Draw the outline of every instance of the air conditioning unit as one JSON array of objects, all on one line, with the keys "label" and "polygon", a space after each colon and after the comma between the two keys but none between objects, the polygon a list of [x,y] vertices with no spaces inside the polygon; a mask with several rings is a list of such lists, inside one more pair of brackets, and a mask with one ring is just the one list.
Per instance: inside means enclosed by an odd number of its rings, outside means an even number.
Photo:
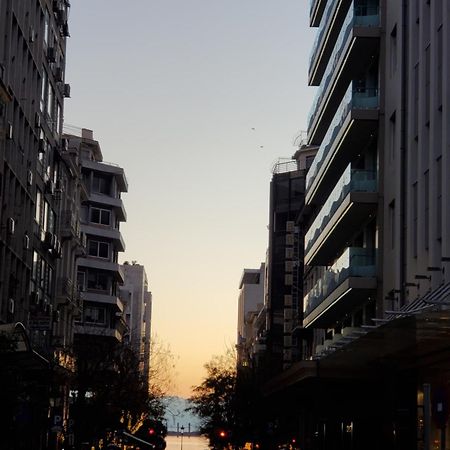
[{"label": "air conditioning unit", "polygon": [[294,221],[287,221],[286,224],[286,231],[289,232],[294,232],[295,230],[295,226]]},{"label": "air conditioning unit", "polygon": [[55,47],[48,47],[47,50],[47,58],[48,62],[52,63],[56,62],[56,51]]},{"label": "air conditioning unit", "polygon": [[70,98],[70,84],[64,84],[63,92],[63,96],[66,98]]},{"label": "air conditioning unit", "polygon": [[8,300],[8,313],[13,314],[14,314],[15,308],[15,303],[14,299],[10,298]]},{"label": "air conditioning unit", "polygon": [[32,186],[33,182],[33,172],[30,170],[28,170],[27,175],[27,182],[28,186]]},{"label": "air conditioning unit", "polygon": [[10,235],[14,235],[15,231],[15,221],[13,218],[9,217],[7,220],[6,224],[7,234]]},{"label": "air conditioning unit", "polygon": [[26,251],[27,250],[30,248],[30,239],[28,235],[26,234],[25,233],[23,240],[23,247]]}]

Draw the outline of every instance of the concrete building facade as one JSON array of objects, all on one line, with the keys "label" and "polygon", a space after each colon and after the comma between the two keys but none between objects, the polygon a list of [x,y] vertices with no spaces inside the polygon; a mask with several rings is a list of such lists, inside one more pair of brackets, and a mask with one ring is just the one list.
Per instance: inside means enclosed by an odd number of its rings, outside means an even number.
[{"label": "concrete building facade", "polygon": [[450,151],[448,130],[449,116],[450,7],[446,1],[311,0],[310,5],[310,25],[318,28],[309,65],[309,84],[319,87],[308,122],[308,143],[319,148],[306,176],[305,207],[300,212],[298,226],[305,229],[302,324],[299,331],[304,351],[301,359],[266,383],[263,389],[279,422],[278,439],[297,436],[302,449],[416,449],[447,448],[450,439],[448,409],[450,402],[449,331],[449,218],[448,175]]},{"label": "concrete building facade", "polygon": [[259,269],[244,269],[239,285],[238,311],[237,334],[237,361],[238,367],[246,367],[252,364],[258,349],[258,345],[264,345],[264,336],[261,335],[256,324],[256,319],[264,304],[264,291],[265,265],[263,262]]},{"label": "concrete building facade", "polygon": [[127,328],[123,315],[125,306],[120,294],[120,287],[124,281],[124,274],[118,262],[118,253],[126,249],[120,230],[120,223],[126,220],[126,213],[120,193],[127,191],[128,185],[123,169],[116,165],[104,162],[99,143],[93,137],[92,130],[82,129],[81,136],[67,135],[69,147],[77,149],[80,161],[83,182],[87,195],[81,206],[81,231],[86,244],[86,254],[77,259],[77,281],[83,303],[83,311],[75,326],[76,337],[80,339],[96,337],[100,339],[112,339],[120,343]]},{"label": "concrete building facade", "polygon": [[125,312],[125,318],[129,332],[128,342],[139,357],[141,373],[148,382],[150,377],[151,330],[152,304],[152,295],[149,288],[147,275],[144,266],[133,262],[125,262],[121,267],[124,274],[124,282],[122,291],[127,300]]},{"label": "concrete building facade", "polygon": [[[57,297],[58,280],[71,277],[75,259],[66,260],[66,267],[61,262],[62,252],[69,258],[76,258],[62,248],[68,237],[61,234],[61,207],[66,195],[62,188],[62,181],[69,161],[65,155],[66,148],[61,137],[65,97],[70,97],[70,87],[65,81],[66,41],[69,36],[68,21],[69,1],[31,0],[17,1],[7,0],[0,3],[0,293],[0,333],[14,340],[21,336],[14,355],[6,355],[3,347],[0,358],[2,385],[7,387],[1,396],[2,409],[0,420],[7,431],[1,443],[6,448],[18,445],[35,450],[62,440],[62,421],[67,418],[68,377],[73,369],[72,347],[73,318],[76,313],[76,293],[67,291]],[[62,417],[61,421],[50,433],[48,423],[54,423],[55,417]],[[17,407],[22,411],[21,417],[13,417]],[[61,377],[54,376],[59,370]]]}]

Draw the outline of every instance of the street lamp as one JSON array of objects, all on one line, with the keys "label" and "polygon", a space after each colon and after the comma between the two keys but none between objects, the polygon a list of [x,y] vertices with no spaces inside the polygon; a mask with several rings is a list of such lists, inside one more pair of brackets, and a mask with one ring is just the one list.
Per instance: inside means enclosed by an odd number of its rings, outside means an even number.
[{"label": "street lamp", "polygon": [[180,429],[181,431],[181,446],[180,450],[183,450],[183,440],[184,426],[182,425]]}]

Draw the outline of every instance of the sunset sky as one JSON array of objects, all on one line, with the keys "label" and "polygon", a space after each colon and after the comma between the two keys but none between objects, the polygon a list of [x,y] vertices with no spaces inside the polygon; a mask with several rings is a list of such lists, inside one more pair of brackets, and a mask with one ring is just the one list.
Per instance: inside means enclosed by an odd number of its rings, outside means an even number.
[{"label": "sunset sky", "polygon": [[121,227],[127,248],[120,261],[134,260],[145,266],[153,296],[153,332],[170,347],[177,360],[173,395],[189,396],[191,386],[199,384],[204,374],[203,364],[236,344],[238,284],[243,268],[257,268],[264,259],[267,244],[268,192],[272,166],[278,157],[290,157],[295,152],[294,137],[306,127],[306,119],[316,90],[307,86],[307,66],[314,33],[308,26],[309,0],[94,0],[72,1],[66,75],[66,82],[71,84],[71,98],[66,101],[65,120],[68,124],[94,130],[94,136],[100,143],[105,160],[124,166],[129,183],[129,192],[123,196],[129,220]]}]

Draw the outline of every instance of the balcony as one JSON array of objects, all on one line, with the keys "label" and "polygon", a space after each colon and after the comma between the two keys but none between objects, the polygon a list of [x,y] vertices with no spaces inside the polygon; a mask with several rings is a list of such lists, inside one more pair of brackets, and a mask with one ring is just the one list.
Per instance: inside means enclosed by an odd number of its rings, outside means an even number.
[{"label": "balcony", "polygon": [[111,305],[117,308],[117,310],[123,312],[124,306],[120,298],[115,295],[111,295],[108,291],[88,289],[88,290],[81,293],[81,297],[83,301],[86,301],[96,303],[100,303],[105,305]]},{"label": "balcony", "polygon": [[116,281],[120,283],[124,283],[124,274],[122,269],[119,264],[105,259],[92,257],[87,257],[83,258],[78,258],[78,266],[83,267],[95,269],[104,270],[112,272],[115,276]]},{"label": "balcony", "polygon": [[75,308],[79,308],[81,305],[80,293],[79,293],[77,285],[69,278],[65,277],[59,277],[57,280],[57,288],[56,292],[57,296],[57,302],[62,304],[69,305]]},{"label": "balcony", "polygon": [[378,201],[376,171],[352,170],[349,164],[321,209],[305,236],[305,265],[327,265],[335,256],[348,238],[355,233],[375,210]]},{"label": "balcony", "polygon": [[123,337],[119,330],[115,328],[107,328],[102,326],[77,323],[74,326],[74,334],[85,335],[96,336],[116,339],[119,342],[121,342]]},{"label": "balcony", "polygon": [[121,192],[128,192],[128,185],[126,177],[123,168],[114,163],[95,161],[87,159],[81,159],[81,164],[83,168],[89,169],[94,171],[112,175],[114,176],[117,182],[119,188]]},{"label": "balcony", "polygon": [[80,225],[79,221],[76,216],[72,210],[63,210],[60,217],[60,229],[62,237],[69,237],[80,238]]},{"label": "balcony", "polygon": [[304,297],[304,327],[326,327],[333,323],[356,306],[372,296],[376,287],[376,263],[373,249],[369,249],[357,247],[348,247],[331,267],[327,268],[325,272],[315,285]]},{"label": "balcony", "polygon": [[308,144],[319,144],[334,113],[337,105],[344,93],[350,81],[371,64],[379,52],[380,22],[378,6],[368,7],[354,7],[352,2],[343,24],[321,78],[320,86],[312,106],[308,121]]},{"label": "balcony", "polygon": [[310,26],[313,27],[318,27],[320,24],[327,2],[327,0],[310,0]]},{"label": "balcony", "polygon": [[114,208],[118,220],[122,221],[126,221],[126,217],[127,219],[125,208],[121,198],[110,197],[112,196],[96,193],[91,192],[88,196],[88,200],[93,203],[108,206]]},{"label": "balcony", "polygon": [[306,193],[305,200],[306,204],[322,203],[329,187],[334,185],[340,175],[348,164],[367,144],[374,135],[378,127],[378,116],[379,112],[378,103],[378,91],[374,89],[363,89],[355,90],[351,82],[339,106],[309,170],[306,177]]},{"label": "balcony", "polygon": [[122,236],[119,230],[109,227],[105,226],[89,225],[83,224],[82,229],[85,234],[92,236],[105,238],[115,243],[116,251],[121,251],[121,252],[125,251],[125,244]]},{"label": "balcony", "polygon": [[[309,85],[319,85],[338,36],[341,28],[342,23],[352,0],[330,0],[324,5],[319,27],[317,31],[316,37],[311,50],[309,62]],[[315,7],[314,3],[318,3],[317,7],[321,6],[320,2],[312,2]]]}]

